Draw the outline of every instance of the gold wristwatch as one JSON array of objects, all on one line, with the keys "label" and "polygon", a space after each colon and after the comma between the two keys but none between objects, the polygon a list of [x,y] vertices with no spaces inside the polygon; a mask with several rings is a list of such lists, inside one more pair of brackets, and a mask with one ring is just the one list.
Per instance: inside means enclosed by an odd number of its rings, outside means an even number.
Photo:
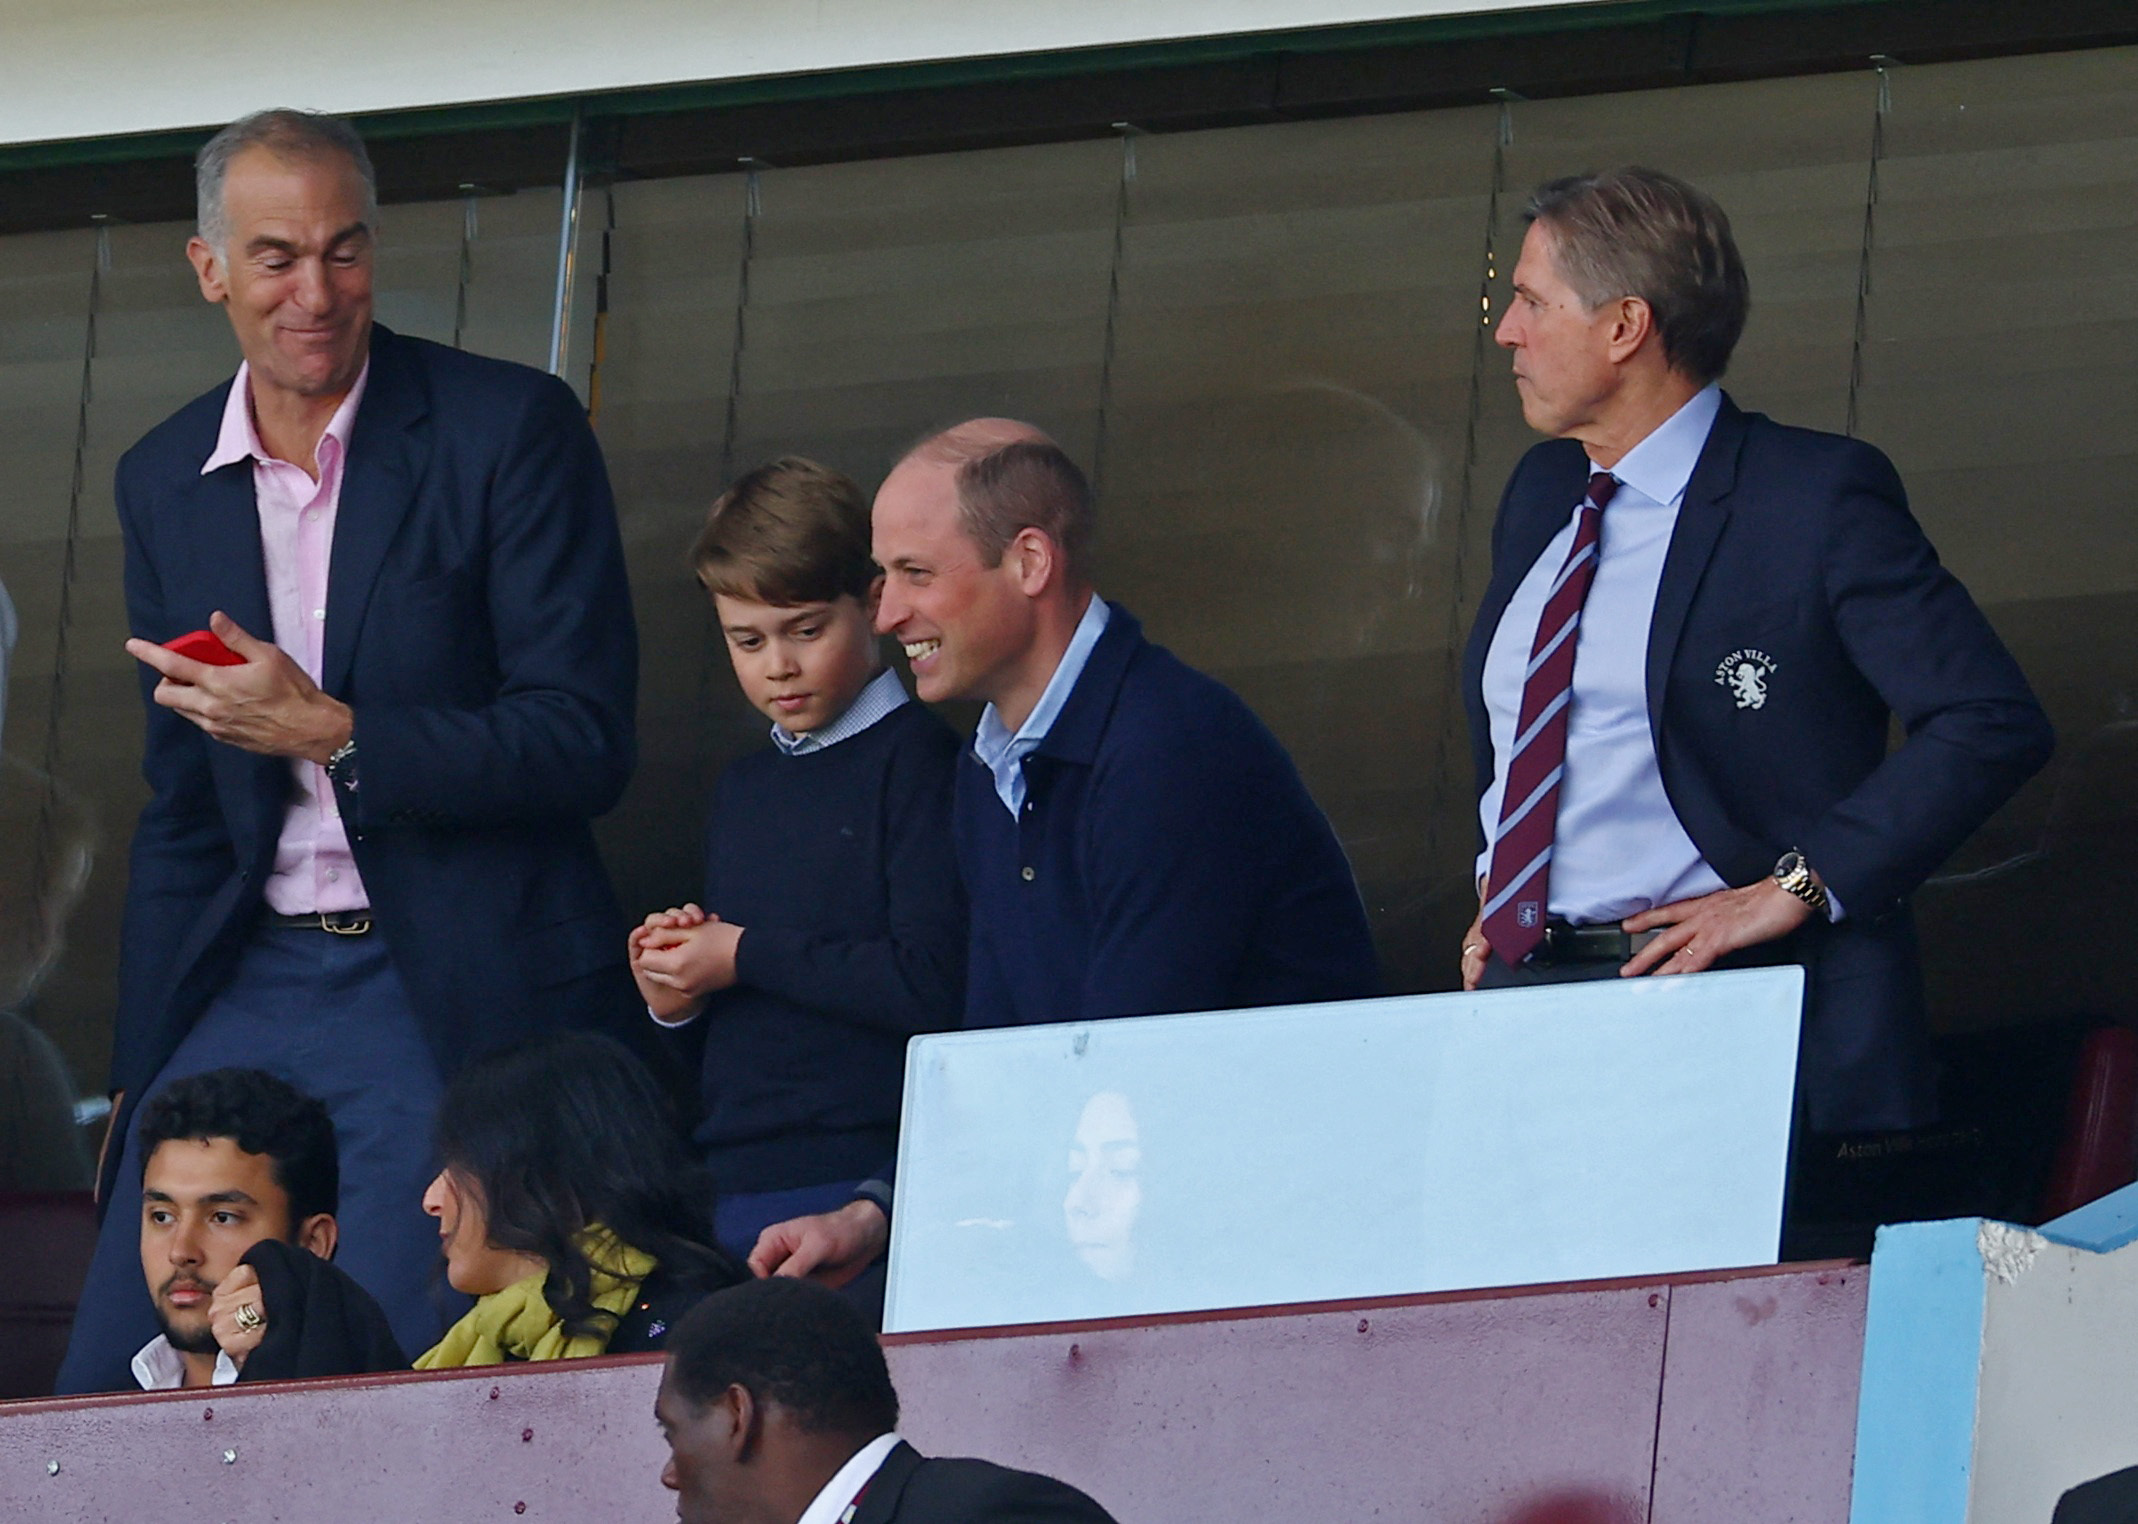
[{"label": "gold wristwatch", "polygon": [[1775,866],[1772,876],[1776,884],[1788,893],[1804,902],[1821,915],[1829,914],[1830,901],[1827,891],[1814,876],[1808,863],[1800,851],[1792,849],[1782,855]]}]

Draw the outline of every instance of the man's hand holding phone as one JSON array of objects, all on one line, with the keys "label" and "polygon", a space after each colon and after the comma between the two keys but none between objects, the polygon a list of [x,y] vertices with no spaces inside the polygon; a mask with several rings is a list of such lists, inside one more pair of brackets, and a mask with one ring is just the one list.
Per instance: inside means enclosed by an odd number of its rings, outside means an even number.
[{"label": "man's hand holding phone", "polygon": [[307,759],[322,765],[353,733],[353,715],[348,706],[323,693],[297,663],[276,645],[257,639],[219,610],[211,616],[209,629],[181,636],[168,647],[137,638],[125,642],[127,652],[160,674],[153,700],[161,706],[176,711],[213,738],[256,754]]}]

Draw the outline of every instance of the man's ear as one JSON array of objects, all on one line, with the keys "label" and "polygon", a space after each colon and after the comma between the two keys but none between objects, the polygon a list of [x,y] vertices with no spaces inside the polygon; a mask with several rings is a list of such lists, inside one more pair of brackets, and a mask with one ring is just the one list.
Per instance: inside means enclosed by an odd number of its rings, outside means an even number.
[{"label": "man's ear", "polygon": [[296,1244],[324,1260],[331,1260],[338,1244],[338,1222],[331,1213],[318,1213],[304,1220],[299,1226],[293,1240]]},{"label": "man's ear", "polygon": [[187,257],[195,269],[200,289],[204,299],[211,303],[219,304],[225,302],[228,296],[227,276],[222,256],[204,239],[197,235],[189,239],[186,248]]},{"label": "man's ear", "polygon": [[878,615],[887,578],[880,571],[874,578],[860,600],[862,608],[872,628]]},{"label": "man's ear", "polygon": [[1614,363],[1622,363],[1633,356],[1645,342],[1655,337],[1654,314],[1647,301],[1641,297],[1626,296],[1614,303],[1608,340],[1608,356]]},{"label": "man's ear", "polygon": [[763,1440],[764,1411],[747,1387],[734,1382],[716,1399],[726,1423],[725,1444],[732,1458],[739,1463],[755,1457],[761,1448]]},{"label": "man's ear", "polygon": [[1035,527],[1028,526],[1017,533],[1006,550],[1006,557],[1011,563],[1021,591],[1028,597],[1035,597],[1060,580],[1062,557],[1060,548],[1052,538]]}]

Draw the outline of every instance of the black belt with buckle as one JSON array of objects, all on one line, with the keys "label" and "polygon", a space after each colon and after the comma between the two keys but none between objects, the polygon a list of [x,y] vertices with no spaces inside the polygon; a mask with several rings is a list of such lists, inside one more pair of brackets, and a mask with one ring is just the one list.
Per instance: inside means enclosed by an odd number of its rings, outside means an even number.
[{"label": "black belt with buckle", "polygon": [[371,932],[373,923],[369,909],[345,911],[299,913],[295,914],[266,913],[262,922],[269,927],[315,930],[343,936],[358,936]]},{"label": "black belt with buckle", "polygon": [[1553,920],[1546,923],[1543,939],[1526,960],[1541,967],[1600,962],[1624,963],[1651,940],[1656,933],[1630,934],[1617,924],[1574,925],[1560,920]]}]

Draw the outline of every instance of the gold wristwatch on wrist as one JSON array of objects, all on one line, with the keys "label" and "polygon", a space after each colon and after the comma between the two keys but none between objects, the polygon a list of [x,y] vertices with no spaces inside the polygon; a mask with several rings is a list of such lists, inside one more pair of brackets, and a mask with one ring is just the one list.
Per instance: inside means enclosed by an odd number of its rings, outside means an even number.
[{"label": "gold wristwatch on wrist", "polygon": [[1793,849],[1783,854],[1771,874],[1776,884],[1788,893],[1804,902],[1821,915],[1829,914],[1830,900],[1827,891],[1814,876],[1808,863],[1800,851]]}]

